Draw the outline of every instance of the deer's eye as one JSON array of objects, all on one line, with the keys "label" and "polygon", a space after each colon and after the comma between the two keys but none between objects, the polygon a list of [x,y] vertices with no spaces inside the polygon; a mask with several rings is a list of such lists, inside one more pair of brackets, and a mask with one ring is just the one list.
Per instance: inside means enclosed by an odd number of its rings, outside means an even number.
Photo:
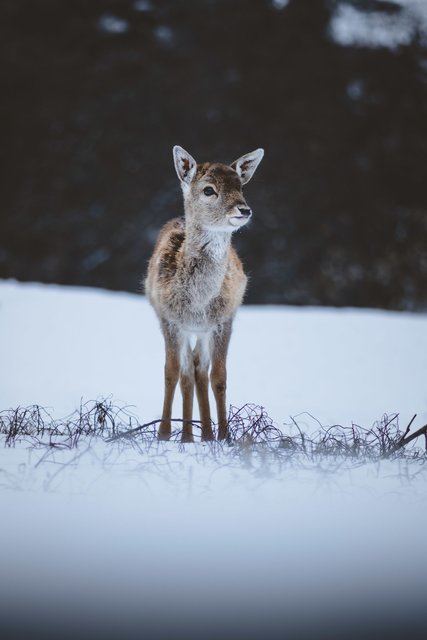
[{"label": "deer's eye", "polygon": [[215,190],[211,187],[209,186],[204,188],[203,193],[207,196],[211,196],[216,194]]}]

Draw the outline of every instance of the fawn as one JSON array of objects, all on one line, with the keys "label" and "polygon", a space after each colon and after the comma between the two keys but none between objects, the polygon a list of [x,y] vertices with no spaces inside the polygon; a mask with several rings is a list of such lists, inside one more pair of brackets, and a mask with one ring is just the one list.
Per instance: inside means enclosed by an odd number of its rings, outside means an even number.
[{"label": "fawn", "polygon": [[[183,419],[182,442],[193,442],[192,419],[194,385],[196,389],[200,415],[202,440],[214,439],[209,404],[209,369],[211,365],[210,380],[217,407],[218,437],[221,441],[229,436],[226,409],[226,360],[234,315],[243,298],[247,281],[240,259],[231,244],[231,234],[247,223],[253,213],[243,197],[242,188],[251,178],[264,155],[263,149],[258,149],[241,157],[230,165],[215,163],[197,164],[193,157],[180,146],[175,146],[173,150],[174,164],[183,192],[185,217],[172,219],[161,229],[153,254],[149,262],[145,288],[147,296],[159,319],[165,342],[165,382],[163,412],[158,434],[159,440],[168,440],[171,434],[171,416],[174,393],[179,378],[183,401]],[[191,341],[192,337],[196,339],[194,349]]]}]

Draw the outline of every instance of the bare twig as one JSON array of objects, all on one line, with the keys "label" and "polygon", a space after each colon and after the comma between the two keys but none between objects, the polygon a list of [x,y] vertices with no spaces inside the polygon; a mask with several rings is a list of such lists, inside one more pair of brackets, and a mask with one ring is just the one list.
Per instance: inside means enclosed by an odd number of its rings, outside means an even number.
[{"label": "bare twig", "polygon": [[[386,452],[385,457],[387,457],[391,455],[408,444],[415,439],[424,434],[427,440],[427,424],[422,427],[407,437],[403,437],[394,445]],[[408,427],[404,434],[408,433],[409,430]],[[409,423],[412,424],[413,420]]]},{"label": "bare twig", "polygon": [[410,431],[412,424],[417,416],[417,414],[414,414],[414,415],[410,421],[404,433],[401,438],[401,441],[403,441]]},{"label": "bare twig", "polygon": [[[157,419],[150,422],[143,424],[124,432],[119,432],[105,440],[108,443],[116,441],[122,438],[128,438],[150,427],[158,424],[162,422],[162,419]],[[177,422],[181,423],[190,422],[194,425],[200,425],[202,421],[193,420],[175,419],[171,419],[171,422]]]},{"label": "bare twig", "polygon": [[[204,443],[203,450],[195,448],[196,455],[210,455],[215,458],[226,455],[238,464],[245,463],[255,470],[265,469],[271,464],[287,465],[292,464],[316,465],[361,464],[393,456],[401,459],[427,461],[427,455],[416,446],[405,451],[405,446],[423,434],[427,441],[427,425],[410,434],[415,415],[403,432],[399,429],[398,414],[385,415],[369,429],[353,423],[348,427],[338,425],[324,426],[310,414],[304,413],[291,417],[291,423],[279,430],[262,406],[246,404],[239,408],[230,406],[228,417],[229,437],[228,441]],[[162,422],[160,418],[143,424],[125,407],[115,406],[109,398],[85,403],[81,401],[80,406],[74,413],[62,420],[53,419],[47,410],[37,405],[0,412],[0,435],[5,446],[12,447],[19,441],[27,443],[34,448],[46,448],[47,452],[62,449],[75,449],[90,446],[92,440],[101,439],[107,443],[123,442],[141,452],[147,452],[154,448],[156,453],[168,450],[158,444],[156,425]],[[320,427],[312,434],[308,434],[302,419],[304,415],[309,416]],[[171,438],[173,445],[179,441],[179,430],[174,430]],[[180,444],[177,451],[184,453],[186,448]],[[185,420],[176,418],[172,422],[182,424]],[[195,419],[193,424],[200,429],[201,422]],[[286,426],[291,428],[290,434],[285,432]]]}]

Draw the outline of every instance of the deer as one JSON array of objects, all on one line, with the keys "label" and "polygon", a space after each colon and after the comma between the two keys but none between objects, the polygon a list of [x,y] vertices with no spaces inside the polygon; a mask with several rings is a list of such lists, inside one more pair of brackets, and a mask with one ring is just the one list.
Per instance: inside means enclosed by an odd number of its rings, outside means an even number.
[{"label": "deer", "polygon": [[185,149],[177,145],[173,149],[174,166],[182,188],[185,216],[170,220],[161,229],[149,263],[145,283],[145,293],[159,320],[165,343],[164,398],[162,414],[157,434],[158,440],[169,440],[171,436],[172,404],[179,379],[183,403],[181,442],[193,442],[193,399],[195,386],[199,409],[202,441],[215,440],[209,402],[209,381],[216,401],[218,440],[228,440],[229,434],[226,405],[227,357],[234,316],[244,297],[247,281],[241,261],[231,243],[232,234],[247,224],[253,213],[243,195],[242,188],[252,177],[264,154],[261,148],[242,156],[230,165],[219,163],[198,163]]}]

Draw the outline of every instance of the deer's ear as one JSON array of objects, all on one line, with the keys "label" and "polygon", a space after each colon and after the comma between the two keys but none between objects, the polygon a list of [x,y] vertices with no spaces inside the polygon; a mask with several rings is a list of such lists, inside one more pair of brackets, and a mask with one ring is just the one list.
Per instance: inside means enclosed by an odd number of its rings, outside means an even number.
[{"label": "deer's ear", "polygon": [[173,148],[173,155],[175,168],[178,176],[181,181],[187,184],[190,184],[194,177],[197,169],[197,164],[194,158],[186,151],[181,147],[176,144]]},{"label": "deer's ear", "polygon": [[232,163],[231,166],[237,173],[239,176],[243,185],[249,182],[255,171],[257,167],[261,161],[264,155],[264,150],[261,148],[259,148],[254,151],[244,155],[237,160]]}]

